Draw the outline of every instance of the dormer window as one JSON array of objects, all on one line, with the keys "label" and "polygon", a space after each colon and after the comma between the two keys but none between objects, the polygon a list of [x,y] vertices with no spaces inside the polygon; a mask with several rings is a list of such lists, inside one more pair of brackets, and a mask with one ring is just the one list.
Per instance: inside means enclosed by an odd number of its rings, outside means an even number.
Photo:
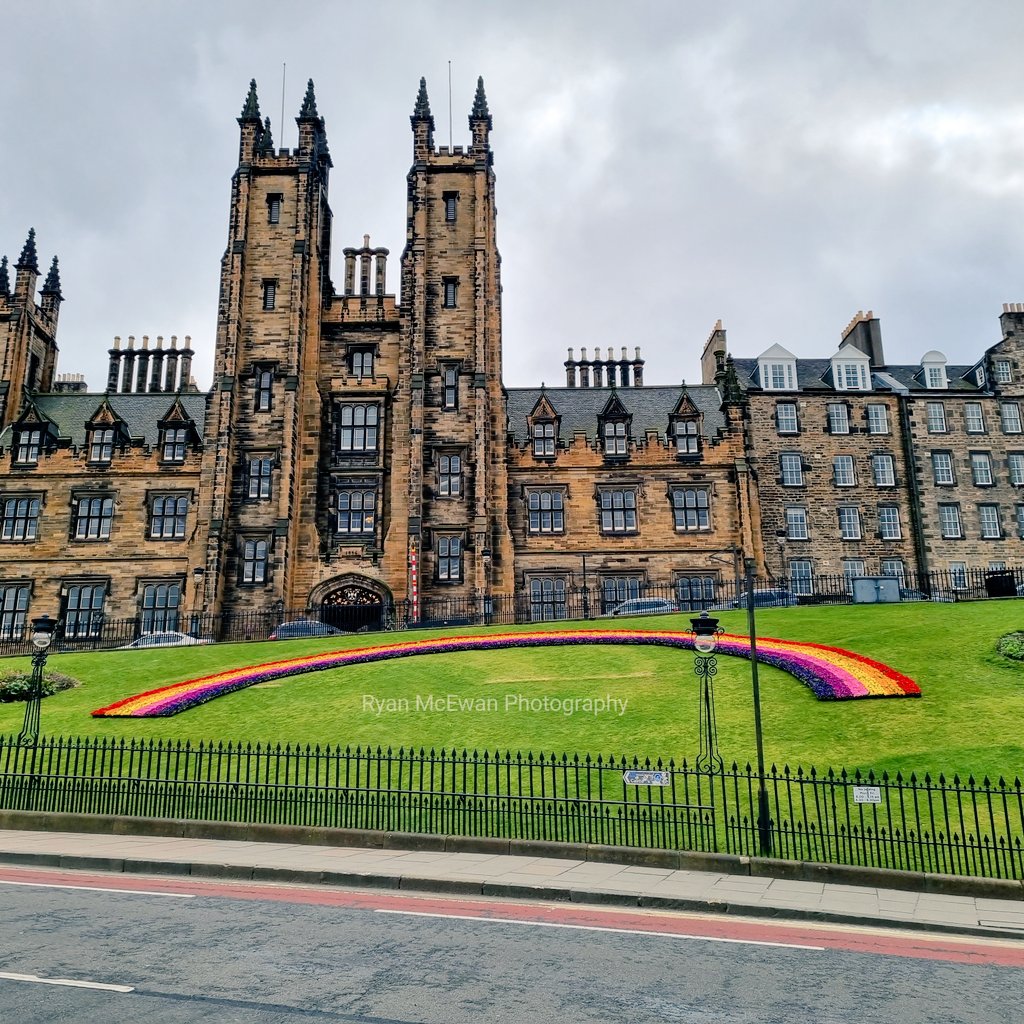
[{"label": "dormer window", "polygon": [[780,345],[776,344],[758,356],[758,366],[760,385],[764,390],[797,390],[797,370],[796,357]]},{"label": "dormer window", "polygon": [[936,351],[930,351],[923,356],[921,361],[923,380],[926,388],[930,390],[945,390],[948,386],[946,371],[946,357]]},{"label": "dormer window", "polygon": [[41,447],[42,430],[29,428],[17,431],[14,449],[14,462],[23,465],[34,464],[38,463]]},{"label": "dormer window", "polygon": [[533,454],[537,457],[551,457],[555,455],[556,437],[556,424],[552,421],[542,421],[533,423]]},{"label": "dormer window", "polygon": [[169,427],[162,430],[161,435],[162,458],[165,463],[181,463],[185,461],[188,432],[187,428]]},{"label": "dormer window", "polygon": [[90,433],[89,456],[89,463],[109,464],[112,460],[115,432],[113,428],[93,428]]},{"label": "dormer window", "polygon": [[627,452],[628,435],[626,422],[622,420],[608,420],[603,423],[604,453],[608,456],[625,456]]},{"label": "dormer window", "polygon": [[868,375],[868,368],[866,363],[855,363],[843,362],[837,364],[835,373],[836,387],[840,390],[869,390]]},{"label": "dormer window", "polygon": [[700,444],[699,425],[696,419],[676,419],[673,424],[673,432],[677,454],[681,456],[695,456],[700,454]]}]

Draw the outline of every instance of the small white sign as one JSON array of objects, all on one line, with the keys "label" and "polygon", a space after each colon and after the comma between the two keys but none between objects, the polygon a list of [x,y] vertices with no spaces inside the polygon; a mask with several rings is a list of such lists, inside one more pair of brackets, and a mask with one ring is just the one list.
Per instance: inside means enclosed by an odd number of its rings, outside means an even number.
[{"label": "small white sign", "polygon": [[641,786],[669,786],[671,782],[671,772],[667,771],[633,770],[627,770],[622,773],[625,784]]},{"label": "small white sign", "polygon": [[881,788],[873,786],[853,786],[853,792],[854,802],[858,804],[881,804]]}]

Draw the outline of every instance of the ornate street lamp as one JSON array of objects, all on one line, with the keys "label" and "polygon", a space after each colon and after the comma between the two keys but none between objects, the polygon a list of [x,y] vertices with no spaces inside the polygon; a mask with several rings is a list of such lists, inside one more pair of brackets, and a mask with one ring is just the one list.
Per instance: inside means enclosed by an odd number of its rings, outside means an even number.
[{"label": "ornate street lamp", "polygon": [[26,706],[23,728],[17,739],[18,744],[35,745],[39,738],[40,708],[42,696],[43,672],[56,623],[47,614],[32,621],[32,675],[30,684],[31,690]]},{"label": "ornate street lamp", "polygon": [[718,751],[717,730],[714,702],[713,678],[717,673],[717,660],[715,654],[721,632],[718,618],[710,617],[706,611],[691,620],[696,655],[694,671],[701,682],[699,696],[700,750],[696,763],[698,771],[720,771],[723,767],[723,761]]}]

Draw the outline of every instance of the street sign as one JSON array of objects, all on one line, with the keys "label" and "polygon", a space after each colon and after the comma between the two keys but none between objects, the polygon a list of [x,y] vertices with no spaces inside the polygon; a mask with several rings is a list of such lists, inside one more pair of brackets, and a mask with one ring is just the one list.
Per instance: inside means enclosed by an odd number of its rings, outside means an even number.
[{"label": "street sign", "polygon": [[627,784],[641,786],[669,786],[671,782],[671,772],[659,770],[625,770],[623,774],[623,781]]},{"label": "street sign", "polygon": [[860,804],[866,803],[873,804],[881,804],[881,788],[873,786],[854,786],[853,789],[854,802]]}]

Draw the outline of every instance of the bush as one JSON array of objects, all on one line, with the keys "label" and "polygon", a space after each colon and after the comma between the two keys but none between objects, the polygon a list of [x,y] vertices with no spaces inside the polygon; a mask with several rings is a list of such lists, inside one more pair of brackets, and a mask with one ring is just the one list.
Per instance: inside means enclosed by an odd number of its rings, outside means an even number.
[{"label": "bush", "polygon": [[1001,654],[1007,657],[1015,660],[1024,661],[1024,631],[1016,631],[1004,635],[997,643],[997,651]]},{"label": "bush", "polygon": [[[32,692],[32,681],[31,672],[14,672],[0,676],[0,703],[6,703],[30,700]],[[42,686],[42,696],[46,697],[79,685],[78,679],[56,672],[44,672]]]}]

